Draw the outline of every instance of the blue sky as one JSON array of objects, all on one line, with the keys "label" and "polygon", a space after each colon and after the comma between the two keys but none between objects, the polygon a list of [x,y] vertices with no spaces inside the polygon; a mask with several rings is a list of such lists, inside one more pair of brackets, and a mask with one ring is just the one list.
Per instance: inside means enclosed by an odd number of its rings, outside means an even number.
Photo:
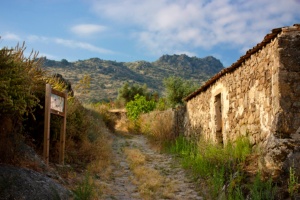
[{"label": "blue sky", "polygon": [[164,54],[180,54],[184,53],[190,56],[204,57],[211,55],[219,59],[226,67],[232,64],[250,48],[262,41],[263,37],[274,28],[300,23],[300,0],[5,0],[0,3],[0,47],[14,47],[19,42],[25,41],[27,48],[26,55],[32,50],[38,51],[40,56],[45,56],[50,59],[58,60],[65,59],[69,61],[76,61],[96,57],[107,60],[128,61],[146,60],[151,62],[156,60]]}]

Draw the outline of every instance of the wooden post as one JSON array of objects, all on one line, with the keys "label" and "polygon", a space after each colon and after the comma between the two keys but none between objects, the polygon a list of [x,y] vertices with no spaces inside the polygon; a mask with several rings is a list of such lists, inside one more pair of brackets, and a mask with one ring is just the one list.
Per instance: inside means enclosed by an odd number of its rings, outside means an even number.
[{"label": "wooden post", "polygon": [[43,156],[46,163],[47,166],[49,162],[49,151],[50,133],[50,112],[51,94],[51,86],[48,84],[46,84],[45,102],[45,108],[44,125],[44,139]]},{"label": "wooden post", "polygon": [[60,146],[59,159],[59,163],[63,165],[64,163],[65,144],[66,130],[66,126],[67,110],[67,95],[68,97],[67,93],[65,93],[64,98],[64,108],[63,112],[64,114],[63,119],[63,123],[60,134]]},{"label": "wooden post", "polygon": [[44,143],[43,156],[45,161],[48,166],[49,162],[49,154],[50,132],[50,119],[51,113],[54,114],[58,115],[63,117],[63,122],[61,128],[60,134],[60,138],[59,161],[60,164],[64,164],[64,160],[65,144],[66,125],[67,97],[67,92],[64,93],[53,89],[51,88],[50,84],[46,84],[45,105],[45,112],[44,133]]}]

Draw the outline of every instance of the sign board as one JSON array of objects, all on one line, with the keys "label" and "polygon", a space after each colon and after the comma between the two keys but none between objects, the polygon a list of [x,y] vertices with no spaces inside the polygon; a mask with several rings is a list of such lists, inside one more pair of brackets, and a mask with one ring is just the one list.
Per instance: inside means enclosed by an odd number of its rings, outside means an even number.
[{"label": "sign board", "polygon": [[63,122],[61,127],[60,138],[60,143],[59,160],[60,164],[63,164],[64,162],[65,139],[66,127],[66,107],[67,95],[66,91],[65,93],[52,89],[50,85],[46,84],[45,105],[45,114],[44,135],[44,149],[43,151],[44,159],[47,165],[48,165],[49,161],[49,154],[50,132],[50,123],[51,113],[54,114],[59,115],[63,117]]},{"label": "sign board", "polygon": [[54,110],[59,112],[63,112],[64,106],[64,97],[59,96],[55,94],[51,94],[51,106],[50,108]]}]

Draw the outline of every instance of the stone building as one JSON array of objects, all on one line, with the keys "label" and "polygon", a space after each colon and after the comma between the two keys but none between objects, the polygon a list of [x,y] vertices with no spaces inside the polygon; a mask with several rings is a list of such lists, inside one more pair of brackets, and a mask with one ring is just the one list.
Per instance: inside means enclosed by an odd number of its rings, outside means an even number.
[{"label": "stone building", "polygon": [[187,136],[201,136],[206,139],[225,145],[229,140],[234,141],[239,136],[248,136],[252,145],[261,149],[262,155],[260,159],[260,164],[261,168],[276,176],[288,167],[292,162],[300,168],[300,50],[300,24],[292,25],[294,26],[273,29],[271,33],[266,35],[262,42],[246,52],[247,53],[229,67],[224,69],[207,81],[204,85],[184,99],[187,103],[184,124],[184,134]]}]

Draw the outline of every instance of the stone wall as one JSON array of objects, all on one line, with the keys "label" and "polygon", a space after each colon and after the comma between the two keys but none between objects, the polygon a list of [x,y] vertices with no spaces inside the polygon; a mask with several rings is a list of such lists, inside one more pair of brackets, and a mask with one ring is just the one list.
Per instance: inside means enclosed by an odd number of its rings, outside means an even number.
[{"label": "stone wall", "polygon": [[[205,91],[187,102],[187,118],[188,124],[186,128],[186,135],[194,134],[199,135],[203,135],[206,139],[210,139],[217,142],[217,118],[221,117],[222,140],[225,144],[227,140],[235,140],[236,137],[242,135],[249,135],[252,144],[258,144],[270,134],[270,129],[276,110],[272,109],[278,100],[275,95],[274,87],[278,84],[276,71],[279,65],[278,40],[276,39],[252,56],[233,72],[225,75],[221,77]],[[221,116],[217,116],[218,108],[215,106],[217,94],[221,96]]]},{"label": "stone wall", "polygon": [[184,135],[202,137],[225,145],[229,140],[234,141],[239,136],[247,136],[254,147],[261,147],[263,156],[261,160],[261,166],[273,173],[282,170],[283,164],[289,155],[294,152],[299,140],[299,133],[296,133],[300,125],[300,29],[297,25],[296,27],[283,28],[279,34],[244,61],[233,71],[226,73],[221,76],[211,85],[194,97],[189,99],[187,103],[187,108],[186,117],[184,121],[185,127]]}]

